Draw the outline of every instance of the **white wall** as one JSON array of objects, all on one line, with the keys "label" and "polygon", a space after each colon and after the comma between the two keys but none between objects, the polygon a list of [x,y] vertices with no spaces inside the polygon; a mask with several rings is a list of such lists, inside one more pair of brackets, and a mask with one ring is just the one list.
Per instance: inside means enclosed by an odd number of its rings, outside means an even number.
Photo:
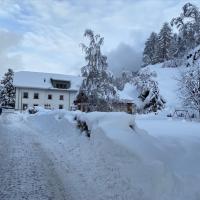
[{"label": "white wall", "polygon": [[[77,91],[56,90],[37,89],[21,88],[16,88],[16,100],[15,109],[20,110],[23,108],[23,104],[27,104],[29,108],[30,107],[33,107],[34,104],[39,104],[37,105],[44,106],[45,104],[49,104],[51,105],[51,109],[58,109],[59,107],[59,105],[63,105],[63,108],[69,111],[71,104],[72,106],[76,96]],[[24,99],[23,97],[23,93],[25,92],[28,92],[28,99]],[[39,95],[39,99],[34,99],[34,93],[38,93]],[[52,100],[50,100],[49,101],[48,96],[50,93],[52,96]],[[64,100],[60,100],[60,95],[62,95],[64,96]]]}]

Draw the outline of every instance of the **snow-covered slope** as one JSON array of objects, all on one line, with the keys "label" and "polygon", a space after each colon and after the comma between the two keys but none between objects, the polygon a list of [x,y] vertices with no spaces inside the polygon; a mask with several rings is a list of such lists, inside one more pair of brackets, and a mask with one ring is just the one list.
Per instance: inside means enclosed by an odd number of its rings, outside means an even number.
[{"label": "snow-covered slope", "polygon": [[151,71],[155,71],[157,75],[157,76],[153,78],[158,82],[158,86],[160,90],[161,95],[163,96],[166,101],[166,108],[172,109],[174,108],[181,107],[181,101],[179,97],[179,93],[178,88],[179,88],[178,83],[179,85],[178,81],[180,74],[183,69],[183,67],[171,68],[164,68],[163,69],[162,64],[157,64],[155,65],[151,65],[147,66]]},{"label": "snow-covered slope", "polygon": [[[164,98],[166,102],[165,107],[166,110],[172,110],[175,108],[180,108],[181,106],[181,99],[178,97],[180,96],[179,91],[179,80],[178,82],[181,73],[184,69],[183,67],[171,68],[165,68],[161,66],[164,64],[160,63],[162,64],[150,65],[140,70],[147,70],[147,67],[151,72],[155,72],[153,77],[151,78],[158,82],[158,86],[160,91],[160,93]],[[142,106],[142,101],[138,97],[139,95],[135,85],[130,83],[127,83],[124,88],[123,91],[119,91],[119,95],[121,99],[127,99],[133,101],[139,108],[141,104]]]}]

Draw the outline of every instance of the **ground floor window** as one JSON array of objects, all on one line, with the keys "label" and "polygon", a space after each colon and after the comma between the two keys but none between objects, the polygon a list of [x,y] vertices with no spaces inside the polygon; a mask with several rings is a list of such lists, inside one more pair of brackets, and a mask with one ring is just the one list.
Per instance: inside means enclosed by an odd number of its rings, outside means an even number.
[{"label": "ground floor window", "polygon": [[44,107],[46,109],[51,109],[51,105],[49,104],[45,104]]},{"label": "ground floor window", "polygon": [[39,105],[37,104],[32,105],[35,107]]},{"label": "ground floor window", "polygon": [[48,94],[48,99],[51,100],[52,100],[52,95],[50,94]]},{"label": "ground floor window", "polygon": [[63,109],[63,105],[59,105],[59,109]]},{"label": "ground floor window", "polygon": [[22,106],[23,110],[26,110],[28,108],[28,104],[23,104]]}]

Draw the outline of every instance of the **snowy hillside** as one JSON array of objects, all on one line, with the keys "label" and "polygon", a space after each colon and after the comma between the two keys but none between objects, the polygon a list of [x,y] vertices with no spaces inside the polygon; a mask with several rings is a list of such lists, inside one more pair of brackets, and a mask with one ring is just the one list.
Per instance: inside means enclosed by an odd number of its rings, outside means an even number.
[{"label": "snowy hillside", "polygon": [[158,83],[158,86],[160,90],[161,95],[163,96],[166,101],[166,108],[176,108],[181,106],[181,101],[179,97],[178,84],[178,80],[180,76],[180,74],[183,69],[182,67],[172,68],[164,68],[163,69],[162,64],[158,64],[154,65],[147,66],[151,71],[155,71],[157,75],[156,75],[155,79]]},{"label": "snowy hillside", "polygon": [[[151,77],[153,78],[153,80],[157,81],[159,90],[160,90],[160,93],[166,102],[165,106],[165,110],[170,111],[170,110],[174,110],[176,108],[180,108],[182,105],[180,97],[179,88],[179,83],[178,79],[180,79],[180,76],[181,72],[185,69],[182,67],[170,68],[162,67],[162,62],[161,64],[149,65],[148,66],[141,69],[140,72],[147,70],[153,73],[155,75]],[[143,104],[140,98],[137,97],[139,97],[139,93],[135,85],[130,83],[127,83],[122,91],[118,92],[121,99],[128,99],[132,101],[139,107]]]}]

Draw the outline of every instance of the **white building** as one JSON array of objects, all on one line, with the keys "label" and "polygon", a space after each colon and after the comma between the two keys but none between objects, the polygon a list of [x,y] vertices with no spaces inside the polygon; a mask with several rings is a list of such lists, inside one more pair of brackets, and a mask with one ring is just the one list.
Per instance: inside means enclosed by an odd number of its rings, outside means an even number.
[{"label": "white building", "polygon": [[45,73],[35,72],[22,71],[20,72],[16,72],[14,76],[14,85],[16,89],[16,97],[15,110],[23,110],[29,107],[38,106],[42,106],[49,109],[65,109],[69,110],[73,104],[76,95],[79,89],[82,82],[82,78],[77,76],[66,75],[56,74]]}]

